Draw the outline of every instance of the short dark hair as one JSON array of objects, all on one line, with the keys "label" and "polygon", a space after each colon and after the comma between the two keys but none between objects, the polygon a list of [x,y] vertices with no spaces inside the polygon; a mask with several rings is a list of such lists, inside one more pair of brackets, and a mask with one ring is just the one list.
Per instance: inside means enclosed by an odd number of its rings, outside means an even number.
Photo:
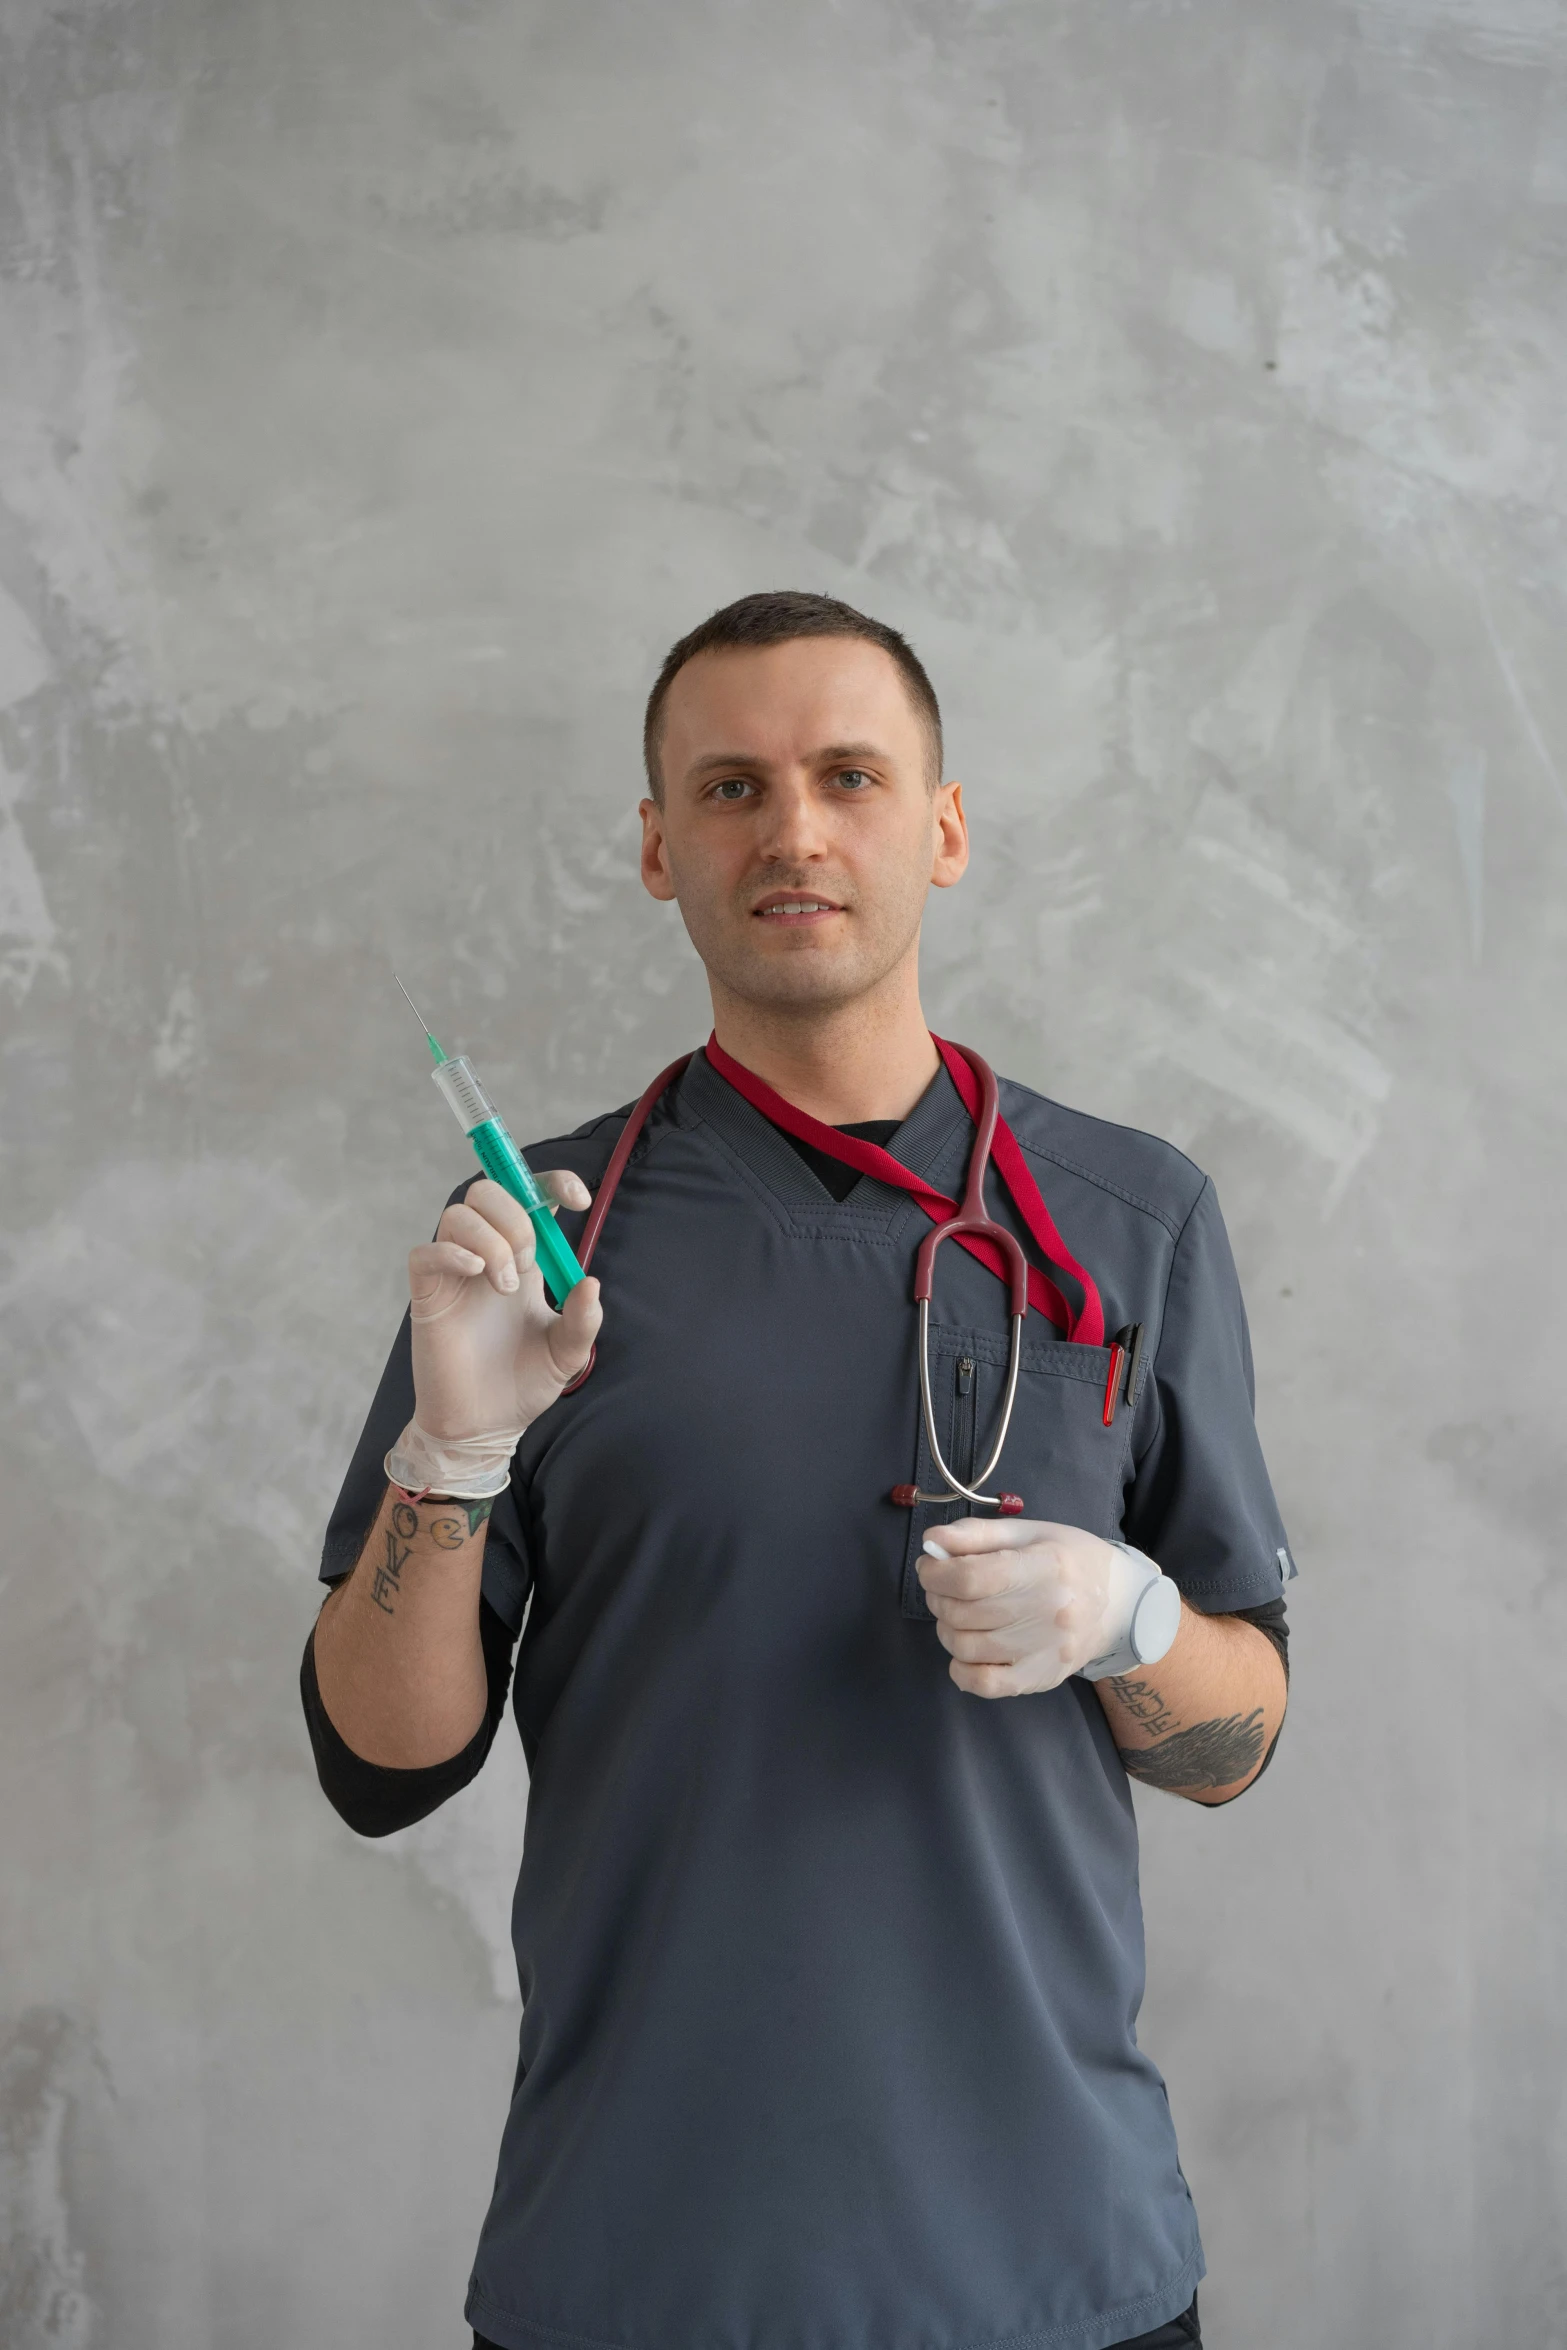
[{"label": "short dark hair", "polygon": [[653,800],[662,805],[663,787],[659,762],[663,714],[671,684],[681,669],[697,655],[709,650],[750,649],[814,637],[856,638],[881,647],[896,664],[929,740],[933,786],[941,781],[943,758],[942,725],[937,697],[925,669],[906,638],[899,631],[834,598],[809,592],[784,590],[751,594],[725,606],[680,639],[666,655],[647,702],[644,726],[644,761]]}]

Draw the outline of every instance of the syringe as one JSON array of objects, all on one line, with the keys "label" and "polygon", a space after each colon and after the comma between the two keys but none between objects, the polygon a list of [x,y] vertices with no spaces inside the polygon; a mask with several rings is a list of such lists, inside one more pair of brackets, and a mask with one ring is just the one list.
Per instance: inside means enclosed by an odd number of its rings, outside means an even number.
[{"label": "syringe", "polygon": [[490,1101],[466,1056],[448,1057],[423,1020],[399,977],[397,983],[420,1023],[436,1065],[432,1077],[469,1138],[485,1174],[507,1191],[526,1210],[534,1227],[538,1264],[551,1297],[559,1307],[571,1289],[584,1279],[583,1269],[555,1221],[553,1207]]}]

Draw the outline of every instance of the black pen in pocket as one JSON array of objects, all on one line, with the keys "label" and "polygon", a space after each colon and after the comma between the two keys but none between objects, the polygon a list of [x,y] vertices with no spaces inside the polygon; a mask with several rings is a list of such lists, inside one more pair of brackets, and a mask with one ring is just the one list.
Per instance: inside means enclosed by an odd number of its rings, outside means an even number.
[{"label": "black pen in pocket", "polygon": [[1143,1348],[1144,1326],[1139,1323],[1124,1326],[1111,1342],[1102,1418],[1105,1428],[1112,1426],[1123,1391],[1130,1406],[1135,1400]]}]

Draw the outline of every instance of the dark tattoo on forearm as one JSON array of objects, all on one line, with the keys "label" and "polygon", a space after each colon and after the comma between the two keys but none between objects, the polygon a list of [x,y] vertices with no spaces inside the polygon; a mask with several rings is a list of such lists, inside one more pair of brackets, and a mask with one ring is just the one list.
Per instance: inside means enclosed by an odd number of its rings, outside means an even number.
[{"label": "dark tattoo on forearm", "polygon": [[1111,1678],[1110,1685],[1122,1706],[1149,1731],[1151,1736],[1161,1736],[1175,1728],[1177,1718],[1151,1682],[1125,1676]]},{"label": "dark tattoo on forearm", "polygon": [[[371,1571],[371,1600],[387,1615],[394,1614],[402,1570],[411,1554],[414,1540],[420,1528],[420,1506],[399,1501],[394,1503],[385,1532],[383,1556]],[[427,1530],[436,1548],[455,1552],[487,1522],[493,1507],[493,1496],[471,1501],[451,1501],[424,1505],[440,1512],[428,1520]]]},{"label": "dark tattoo on forearm", "polygon": [[417,1510],[405,1503],[396,1503],[393,1507],[386,1532],[383,1558],[372,1572],[371,1600],[387,1614],[395,1614],[395,1599],[400,1590],[401,1571],[411,1553],[412,1539],[418,1528]]},{"label": "dark tattoo on forearm", "polygon": [[1174,1792],[1225,1787],[1250,1777],[1262,1755],[1265,1733],[1263,1708],[1257,1708],[1244,1718],[1239,1715],[1207,1721],[1141,1749],[1117,1748],[1126,1772],[1151,1786]]},{"label": "dark tattoo on forearm", "polygon": [[494,1505],[494,1497],[485,1497],[477,1500],[463,1500],[439,1505],[443,1514],[431,1520],[429,1531],[438,1548],[456,1550],[488,1521]]}]

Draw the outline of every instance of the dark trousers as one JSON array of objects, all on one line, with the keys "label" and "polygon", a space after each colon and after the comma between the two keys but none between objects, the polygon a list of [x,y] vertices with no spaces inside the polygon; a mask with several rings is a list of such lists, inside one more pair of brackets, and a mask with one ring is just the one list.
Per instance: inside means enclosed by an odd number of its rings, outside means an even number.
[{"label": "dark trousers", "polygon": [[[1195,2350],[1201,2350],[1201,2339],[1196,2296],[1186,2312],[1151,2332],[1145,2333],[1114,2346],[1112,2350]],[[497,2350],[497,2346],[474,2334],[472,2350]]]}]

